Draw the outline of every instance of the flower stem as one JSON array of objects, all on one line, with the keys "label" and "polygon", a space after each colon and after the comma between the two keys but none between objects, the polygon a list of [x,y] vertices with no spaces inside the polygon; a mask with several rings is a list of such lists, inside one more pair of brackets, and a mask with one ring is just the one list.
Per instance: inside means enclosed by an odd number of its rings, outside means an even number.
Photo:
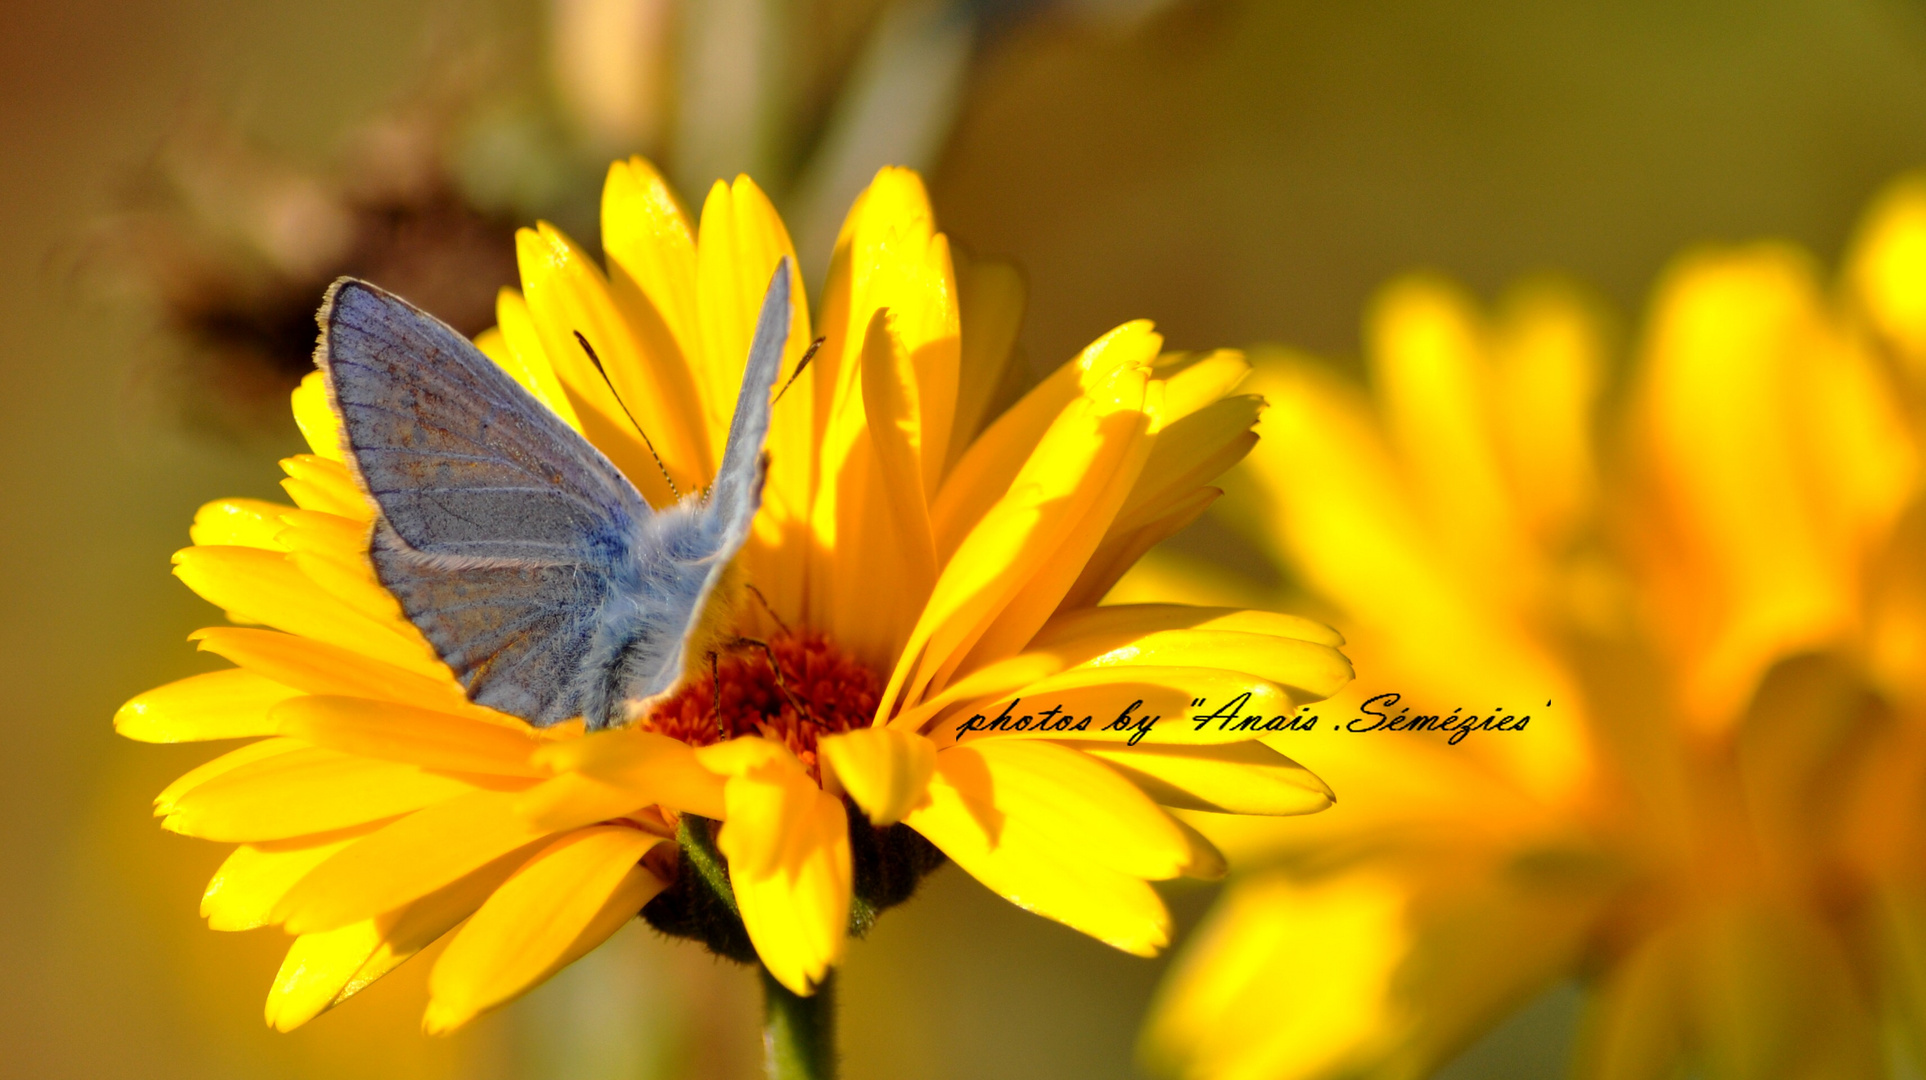
[{"label": "flower stem", "polygon": [[837,1071],[835,1044],[835,975],[832,971],[812,996],[802,997],[792,993],[763,968],[761,972],[765,998],[764,1041],[766,1074],[770,1080],[833,1080]]}]

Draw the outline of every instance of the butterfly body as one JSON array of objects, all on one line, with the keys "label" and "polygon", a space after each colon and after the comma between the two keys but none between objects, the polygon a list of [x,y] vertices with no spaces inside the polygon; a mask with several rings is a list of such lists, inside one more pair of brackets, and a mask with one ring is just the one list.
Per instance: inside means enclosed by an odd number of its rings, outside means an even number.
[{"label": "butterfly body", "polygon": [[711,647],[730,601],[733,562],[761,500],[770,391],[788,333],[788,266],[783,262],[765,299],[721,466],[709,491],[654,510],[610,461],[455,330],[374,286],[347,278],[332,286],[320,315],[323,334],[316,358],[327,378],[350,465],[377,511],[369,546],[376,575],[462,683],[471,699],[545,727],[579,715],[591,730],[627,722],[671,690]]}]

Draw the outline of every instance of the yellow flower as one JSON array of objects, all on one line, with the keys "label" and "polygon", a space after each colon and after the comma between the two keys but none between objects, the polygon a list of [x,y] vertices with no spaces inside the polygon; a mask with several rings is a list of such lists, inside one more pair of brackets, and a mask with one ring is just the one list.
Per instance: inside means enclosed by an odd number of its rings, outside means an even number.
[{"label": "yellow flower", "polygon": [[[1258,385],[1272,403],[1248,477],[1271,503],[1258,540],[1335,614],[1367,676],[1321,712],[1346,730],[1268,740],[1318,740],[1320,772],[1345,793],[1345,805],[1290,832],[1232,821],[1209,833],[1248,866],[1171,974],[1146,1033],[1145,1052],[1168,1072],[1193,1078],[1427,1075],[1523,1001],[1574,977],[1586,997],[1575,1074],[1599,1078],[1883,1075],[1894,1049],[1881,1025],[1897,1022],[1917,1056],[1926,1032],[1926,879],[1918,795],[1926,775],[1926,620],[1917,436],[1902,386],[1926,344],[1926,184],[1909,181],[1872,214],[1840,297],[1829,299],[1807,257],[1781,244],[1701,251],[1682,256],[1660,282],[1632,375],[1604,426],[1606,337],[1586,304],[1554,286],[1523,288],[1489,318],[1446,282],[1412,278],[1388,288],[1368,318],[1369,397],[1299,356],[1260,360]],[[1399,716],[1454,716],[1530,716],[1525,730],[1414,734]]]},{"label": "yellow flower", "polygon": [[[1331,693],[1351,677],[1334,632],[1302,619],[1256,611],[1097,603],[1145,549],[1195,518],[1219,492],[1208,483],[1250,449],[1259,401],[1232,393],[1249,368],[1238,354],[1166,355],[1147,322],[1120,326],[1023,395],[1012,349],[1024,291],[1010,269],[953,255],[914,173],[882,171],[845,223],[816,322],[825,341],[812,367],[775,402],[765,503],[740,561],[741,595],[718,614],[742,640],[635,726],[584,736],[579,720],[544,731],[472,703],[376,579],[365,554],[372,506],[353,485],[318,374],[295,393],[295,414],[314,452],[284,461],[291,507],[234,498],[202,508],[176,574],[240,625],[200,631],[199,644],[239,666],[160,687],[127,704],[116,719],[123,734],[152,741],[257,738],[174,783],[156,802],[170,830],[240,845],[209,886],[203,910],[217,930],[274,924],[297,936],[267,1004],[270,1024],[292,1029],[453,931],[431,977],[426,1027],[445,1031],[541,982],[641,911],[657,926],[765,967],[789,991],[807,995],[841,957],[847,932],[906,895],[943,854],[1011,901],[1141,955],[1166,944],[1170,920],[1148,881],[1220,870],[1218,853],[1162,807],[1299,815],[1329,805],[1324,783],[1241,728],[1188,722],[1191,701],[1243,698],[1241,712],[1270,719]],[[520,233],[521,292],[504,291],[482,350],[614,460],[654,505],[703,488],[718,459],[764,286],[791,243],[766,197],[746,178],[712,188],[695,233],[654,169],[637,158],[611,168],[603,206],[604,268],[549,225]],[[799,278],[785,369],[794,370],[812,336]],[[1056,708],[1066,724],[990,725],[1007,709],[1014,720]],[[607,365],[604,383],[573,338],[579,331]]]}]

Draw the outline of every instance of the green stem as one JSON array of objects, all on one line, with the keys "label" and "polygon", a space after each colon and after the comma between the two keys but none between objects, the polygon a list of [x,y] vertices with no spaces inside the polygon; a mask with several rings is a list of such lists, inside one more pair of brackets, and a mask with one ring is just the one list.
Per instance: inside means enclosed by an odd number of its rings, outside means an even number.
[{"label": "green stem", "polygon": [[803,997],[793,994],[762,967],[761,972],[765,998],[764,1040],[766,1073],[770,1080],[834,1080],[837,1070],[835,1043],[835,975],[832,971],[812,996]]}]

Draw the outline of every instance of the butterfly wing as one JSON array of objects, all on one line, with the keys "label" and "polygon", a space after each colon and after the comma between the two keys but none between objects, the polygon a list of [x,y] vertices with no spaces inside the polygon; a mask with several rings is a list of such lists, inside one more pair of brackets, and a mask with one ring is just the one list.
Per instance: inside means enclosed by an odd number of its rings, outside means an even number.
[{"label": "butterfly wing", "polygon": [[773,411],[771,396],[789,334],[790,314],[790,261],[782,258],[766,291],[721,462],[704,507],[705,525],[731,553],[745,542],[753,519],[759,507],[765,472],[764,450]]},{"label": "butterfly wing", "polygon": [[378,577],[454,672],[473,700],[546,726],[582,713],[606,639],[609,609],[643,586],[638,542],[653,514],[631,484],[607,459],[453,329],[379,288],[345,278],[331,288],[321,314],[323,335],[316,359],[326,374],[358,477],[379,509],[370,551]]},{"label": "butterfly wing", "polygon": [[325,372],[359,478],[379,509],[370,548],[377,575],[476,701],[545,726],[582,714],[591,729],[610,725],[626,706],[667,693],[680,679],[697,630],[760,505],[772,390],[788,335],[790,267],[784,259],[765,296],[721,466],[707,498],[655,515],[617,468],[452,328],[382,290],[347,278],[333,286],[322,312],[323,340],[316,356]]},{"label": "butterfly wing", "polygon": [[685,513],[665,513],[647,524],[653,541],[644,552],[645,573],[655,585],[637,621],[648,624],[677,618],[671,632],[629,635],[634,643],[622,659],[621,693],[631,702],[646,701],[671,690],[682,675],[691,650],[701,648],[700,626],[719,590],[731,560],[746,541],[760,502],[766,471],[764,451],[773,406],[771,396],[789,334],[791,265],[786,257],[779,262],[764,297],[718,474],[705,499]]}]

